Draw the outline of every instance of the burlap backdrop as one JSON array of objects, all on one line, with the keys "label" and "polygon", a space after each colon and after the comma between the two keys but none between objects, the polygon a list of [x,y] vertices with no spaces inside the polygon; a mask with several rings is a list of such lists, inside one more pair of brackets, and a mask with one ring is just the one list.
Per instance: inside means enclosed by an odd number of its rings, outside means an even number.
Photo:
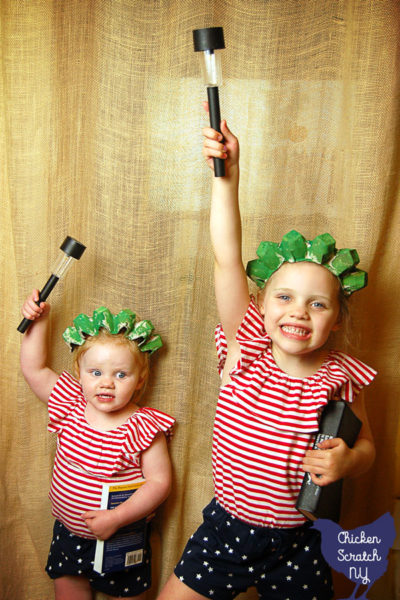
[{"label": "burlap backdrop", "polygon": [[[1,0],[1,214],[2,304],[0,324],[2,336],[1,582],[3,600],[46,600],[52,598],[52,586],[43,571],[52,527],[48,491],[56,440],[46,431],[46,410],[25,385],[18,365],[20,305],[32,287],[44,285],[63,238],[70,234],[88,246],[85,255],[52,294],[51,364],[56,371],[69,365],[69,355],[59,336],[76,314],[104,304],[115,311],[128,306],[155,323],[167,345],[154,362],[152,382],[144,402],[173,414],[179,423],[171,448],[174,465],[174,490],[154,521],[154,596],[176,562],[187,538],[199,522],[202,508],[212,495],[211,434],[218,383],[212,332],[217,319],[213,295],[212,259],[208,234],[210,174],[201,157],[201,128],[208,122],[200,106],[205,94],[192,44],[192,29],[223,25],[226,41],[223,57],[224,84],[220,91],[222,112],[241,141],[241,200],[244,229],[244,259],[250,260],[261,238],[278,240],[290,228],[297,228],[310,238],[323,231],[332,232],[339,246],[356,246],[370,275],[370,287],[354,296],[354,330],[360,335],[355,354],[378,369],[380,375],[365,396],[378,450],[375,467],[365,476],[346,485],[342,524],[347,527],[368,523],[393,507],[398,485],[399,303],[399,208],[399,2],[390,0],[90,0]],[[394,598],[391,568],[368,596],[377,600]],[[338,590],[352,590],[339,578]],[[256,598],[253,590],[240,598]]]}]

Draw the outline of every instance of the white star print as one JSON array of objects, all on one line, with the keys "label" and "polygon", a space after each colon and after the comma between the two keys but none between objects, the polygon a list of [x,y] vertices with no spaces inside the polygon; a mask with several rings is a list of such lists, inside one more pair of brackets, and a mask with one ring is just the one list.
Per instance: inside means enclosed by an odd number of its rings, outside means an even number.
[{"label": "white star print", "polygon": [[232,585],[231,584],[227,584],[226,588],[227,587],[229,589],[233,588],[232,587]]},{"label": "white star print", "polygon": [[201,574],[197,573],[199,574],[196,574],[196,579],[200,580],[202,578]]},{"label": "white star print", "polygon": [[208,537],[203,537],[203,541],[208,541]]},{"label": "white star print", "polygon": [[287,581],[291,581],[292,579],[292,578],[289,574],[286,578]]},{"label": "white star print", "polygon": [[308,585],[306,584],[304,584],[303,587],[303,589],[308,589]]},{"label": "white star print", "polygon": [[247,559],[247,555],[242,555],[242,560],[246,560]]},{"label": "white star print", "polygon": [[287,561],[286,565],[287,563],[287,566],[292,566],[292,562],[291,561]]},{"label": "white star print", "polygon": [[206,561],[203,561],[203,566],[207,566],[210,564]]},{"label": "white star print", "polygon": [[249,572],[253,572],[254,570],[254,569],[251,565],[248,570]]},{"label": "white star print", "polygon": [[250,532],[251,535],[254,535],[255,531],[254,529],[251,529]]},{"label": "white star print", "polygon": [[234,539],[238,542],[240,542],[240,538],[238,537],[237,537]]},{"label": "white star print", "polygon": [[213,572],[213,568],[211,567],[209,567],[208,570],[209,572]]},{"label": "white star print", "polygon": [[81,545],[77,545],[76,548],[76,550],[80,550],[81,549]]},{"label": "white star print", "polygon": [[179,577],[180,581],[184,582],[182,581],[184,581],[184,577],[182,576]]},{"label": "white star print", "polygon": [[214,595],[214,590],[209,590],[209,595]]},{"label": "white star print", "polygon": [[305,546],[304,549],[307,553],[310,549],[308,546]]},{"label": "white star print", "polygon": [[82,563],[82,559],[80,557],[77,562],[80,563]]},{"label": "white star print", "polygon": [[226,524],[229,528],[231,526],[231,522],[230,521],[226,521]]},{"label": "white star print", "polygon": [[219,549],[218,551],[217,549],[215,552],[216,555],[219,555],[220,553]]}]

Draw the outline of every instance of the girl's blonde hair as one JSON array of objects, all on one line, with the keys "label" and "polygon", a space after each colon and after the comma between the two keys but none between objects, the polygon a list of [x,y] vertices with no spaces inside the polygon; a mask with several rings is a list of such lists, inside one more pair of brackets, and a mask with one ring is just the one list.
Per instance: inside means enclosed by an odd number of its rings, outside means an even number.
[{"label": "girl's blonde hair", "polygon": [[84,344],[80,346],[76,346],[73,352],[73,361],[72,365],[76,376],[79,378],[80,375],[79,362],[85,352],[98,343],[115,343],[116,345],[125,346],[130,350],[143,374],[142,378],[143,384],[138,390],[138,394],[140,397],[143,393],[147,384],[150,372],[149,356],[147,352],[141,352],[136,342],[125,337],[124,333],[116,334],[111,334],[107,329],[101,328],[97,336],[88,336]]}]

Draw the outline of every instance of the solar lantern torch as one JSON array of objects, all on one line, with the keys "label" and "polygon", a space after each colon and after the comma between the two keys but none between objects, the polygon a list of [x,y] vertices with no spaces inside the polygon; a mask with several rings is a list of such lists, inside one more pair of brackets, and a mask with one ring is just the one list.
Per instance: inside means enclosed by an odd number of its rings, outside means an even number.
[{"label": "solar lantern torch", "polygon": [[[46,300],[57,283],[66,273],[72,265],[74,263],[79,260],[87,246],[85,246],[70,236],[67,236],[60,247],[61,252],[55,265],[47,282],[39,294],[39,299],[37,302],[38,305]],[[24,318],[16,329],[21,333],[25,333],[33,321],[25,318]]]},{"label": "solar lantern torch", "polygon": [[[221,118],[220,114],[219,93],[218,88],[222,83],[221,55],[220,50],[225,48],[223,31],[223,27],[213,27],[194,30],[193,33],[194,51],[203,53],[200,55],[202,72],[204,83],[207,88],[210,122],[211,127],[221,133],[220,126]],[[214,175],[222,178],[225,174],[225,167],[224,160],[219,158],[214,158]]]}]

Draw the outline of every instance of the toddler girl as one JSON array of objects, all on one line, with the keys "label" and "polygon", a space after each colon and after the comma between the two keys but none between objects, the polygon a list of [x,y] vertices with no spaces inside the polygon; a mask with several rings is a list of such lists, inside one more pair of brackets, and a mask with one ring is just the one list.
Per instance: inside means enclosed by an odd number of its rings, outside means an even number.
[{"label": "toddler girl", "polygon": [[[215,417],[212,456],[215,497],[203,511],[204,521],[189,541],[181,559],[160,595],[159,600],[231,599],[254,585],[263,600],[324,600],[332,597],[331,573],[320,551],[320,535],[295,507],[305,471],[318,486],[361,473],[370,466],[374,457],[374,446],[360,391],[374,379],[375,372],[355,358],[325,348],[330,332],[339,328],[344,318],[346,295],[366,285],[366,274],[354,268],[358,261],[355,250],[336,251],[333,237],[326,233],[309,242],[293,230],[280,243],[263,242],[258,249],[259,258],[249,263],[246,273],[262,288],[256,299],[250,296],[241,255],[241,226],[238,202],[239,142],[222,121],[222,135],[206,127],[203,152],[211,168],[213,157],[225,159],[226,176],[213,178],[211,217],[211,235],[215,258],[215,289],[221,322],[216,331],[216,342],[222,381]],[[358,440],[352,450],[339,438],[323,442],[318,450],[311,450],[320,412],[329,400],[342,399],[349,401],[364,424]]]},{"label": "toddler girl", "polygon": [[[95,310],[92,318],[82,313],[62,335],[74,353],[75,377],[65,371],[59,377],[47,364],[47,343],[49,304],[42,302],[38,307],[39,292],[35,289],[22,306],[22,316],[34,321],[21,342],[21,366],[25,379],[38,398],[49,405],[49,431],[57,433],[57,448],[50,494],[55,525],[46,571],[54,581],[56,599],[90,600],[93,590],[98,590],[113,598],[143,599],[151,583],[151,551],[147,543],[143,563],[131,569],[101,575],[93,571],[96,539],[106,540],[121,527],[149,516],[168,497],[171,481],[171,469],[165,434],[170,432],[175,419],[155,409],[138,407],[137,402],[149,376],[149,354],[162,346],[160,336],[152,336],[153,328],[149,320],[135,323],[135,315],[127,309],[114,316],[104,307]],[[112,510],[99,510],[103,483],[121,483],[145,478],[145,482],[130,498]]]}]

